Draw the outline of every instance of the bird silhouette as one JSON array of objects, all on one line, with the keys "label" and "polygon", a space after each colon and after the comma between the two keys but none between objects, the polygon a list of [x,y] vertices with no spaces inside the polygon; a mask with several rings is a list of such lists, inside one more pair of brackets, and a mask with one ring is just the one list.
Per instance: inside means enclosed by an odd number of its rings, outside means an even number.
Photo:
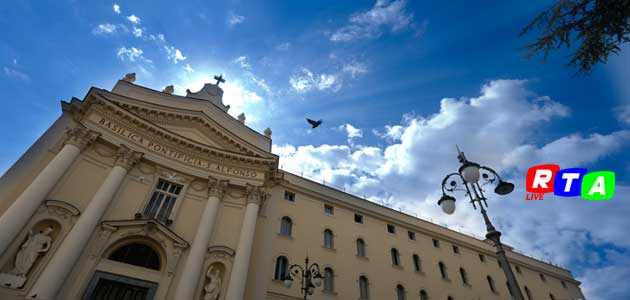
[{"label": "bird silhouette", "polygon": [[307,122],[312,126],[312,129],[314,129],[321,125],[324,122],[321,119],[316,121],[309,118],[306,118]]}]

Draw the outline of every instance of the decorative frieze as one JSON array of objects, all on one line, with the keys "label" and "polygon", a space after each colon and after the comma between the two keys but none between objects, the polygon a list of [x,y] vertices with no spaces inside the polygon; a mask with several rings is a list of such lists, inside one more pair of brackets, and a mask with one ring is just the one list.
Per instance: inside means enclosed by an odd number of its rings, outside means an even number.
[{"label": "decorative frieze", "polygon": [[77,147],[82,150],[91,144],[98,138],[100,134],[96,132],[83,127],[71,127],[66,132],[66,137],[65,144],[73,145]]}]

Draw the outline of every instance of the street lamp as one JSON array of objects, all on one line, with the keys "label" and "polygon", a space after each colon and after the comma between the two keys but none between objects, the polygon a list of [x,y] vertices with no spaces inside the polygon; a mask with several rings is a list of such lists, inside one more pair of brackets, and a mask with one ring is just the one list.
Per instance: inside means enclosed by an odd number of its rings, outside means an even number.
[{"label": "street lamp", "polygon": [[498,173],[492,169],[467,160],[464,154],[458,149],[458,160],[462,164],[457,173],[448,174],[442,181],[442,189],[443,195],[437,203],[447,215],[453,214],[456,207],[455,203],[456,201],[455,197],[446,194],[448,193],[452,194],[456,191],[463,191],[468,196],[473,207],[476,211],[478,204],[486,226],[487,230],[486,238],[492,241],[496,249],[497,258],[504,272],[508,282],[508,286],[515,300],[525,300],[508,261],[500,239],[501,233],[495,229],[490,220],[484,207],[488,207],[486,198],[482,187],[488,184],[495,184],[494,193],[501,195],[506,195],[512,192],[514,188],[514,184],[502,180]]},{"label": "street lamp", "polygon": [[306,257],[304,267],[296,264],[290,265],[287,270],[283,277],[285,287],[289,288],[292,286],[293,280],[292,275],[301,277],[301,291],[304,296],[304,300],[308,300],[307,296],[313,294],[316,287],[320,287],[322,283],[324,277],[321,275],[319,266],[316,262],[309,265],[309,259],[310,258]]}]

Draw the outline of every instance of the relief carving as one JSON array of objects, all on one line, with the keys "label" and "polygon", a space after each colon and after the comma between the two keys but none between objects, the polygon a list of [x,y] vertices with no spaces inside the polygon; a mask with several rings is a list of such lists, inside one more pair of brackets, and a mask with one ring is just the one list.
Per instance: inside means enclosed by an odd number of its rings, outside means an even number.
[{"label": "relief carving", "polygon": [[34,234],[32,230],[30,231],[26,241],[20,246],[20,249],[16,255],[14,262],[14,268],[6,273],[0,273],[0,284],[7,287],[16,288],[21,288],[27,280],[27,275],[39,256],[47,252],[50,248],[52,241],[50,234],[55,229],[51,226],[45,228],[38,233]]},{"label": "relief carving", "polygon": [[208,278],[208,283],[204,287],[204,300],[217,300],[221,291],[222,284],[222,280],[220,270],[213,265],[211,265],[208,270],[206,274],[207,280]]},{"label": "relief carving", "polygon": [[94,131],[81,127],[75,127],[67,129],[66,133],[66,137],[65,144],[73,145],[77,147],[82,150],[91,144],[97,139],[100,134]]}]

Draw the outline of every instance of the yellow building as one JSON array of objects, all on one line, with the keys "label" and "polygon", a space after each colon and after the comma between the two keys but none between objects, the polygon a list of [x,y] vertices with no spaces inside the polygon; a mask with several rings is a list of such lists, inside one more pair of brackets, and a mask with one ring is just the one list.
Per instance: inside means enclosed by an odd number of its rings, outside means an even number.
[{"label": "yellow building", "polygon": [[[229,107],[222,103],[222,90],[216,84],[206,84],[198,93],[188,91],[186,97],[173,95],[171,86],[161,92],[133,84],[136,74],[128,74],[110,91],[92,87],[84,98],[63,102],[61,116],[5,174],[0,181],[0,299],[135,299],[202,299],[207,300],[302,299],[298,276],[290,288],[284,286],[282,279],[288,264],[301,264],[306,256],[319,264],[324,283],[309,299],[457,299],[511,299],[504,275],[496,260],[494,248],[488,243],[319,184],[278,169],[278,157],[271,153],[271,130],[260,134],[246,126],[244,117],[234,118],[227,114]],[[509,247],[507,254],[523,292],[529,300],[583,298],[578,284],[569,271],[512,251]]]}]

